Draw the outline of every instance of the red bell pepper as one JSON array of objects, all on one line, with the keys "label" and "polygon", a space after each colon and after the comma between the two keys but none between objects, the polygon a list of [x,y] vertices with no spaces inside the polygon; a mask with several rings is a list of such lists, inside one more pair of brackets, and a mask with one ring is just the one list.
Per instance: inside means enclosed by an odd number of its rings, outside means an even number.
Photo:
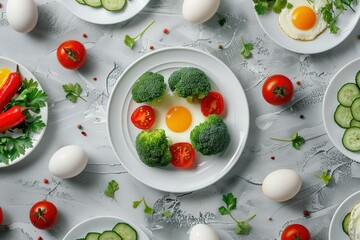
[{"label": "red bell pepper", "polygon": [[11,73],[6,81],[0,90],[0,113],[6,105],[15,95],[20,87],[22,83],[22,79],[19,73],[19,70],[17,65],[16,72]]},{"label": "red bell pepper", "polygon": [[20,124],[25,121],[26,117],[26,115],[24,115],[22,111],[23,109],[19,106],[15,106],[0,114],[0,133],[4,132]]}]

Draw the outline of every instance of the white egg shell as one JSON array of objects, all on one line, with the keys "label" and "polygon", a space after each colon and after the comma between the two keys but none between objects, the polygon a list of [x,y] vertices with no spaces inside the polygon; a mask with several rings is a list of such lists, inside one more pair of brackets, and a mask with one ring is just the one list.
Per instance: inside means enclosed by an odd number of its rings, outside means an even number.
[{"label": "white egg shell", "polygon": [[262,186],[262,190],[265,195],[266,196],[271,199],[278,202],[283,202],[291,199],[298,193],[301,188],[302,184],[302,180],[300,176],[296,171],[289,169],[280,169],[275,171],[274,171],[267,175],[264,180]]},{"label": "white egg shell", "polygon": [[49,164],[49,169],[50,173],[57,177],[64,178],[71,178],[76,176],[80,174],[85,168],[88,162],[88,156],[86,152],[80,147],[76,145],[68,145],[56,151],[51,158]]},{"label": "white egg shell", "polygon": [[220,4],[220,0],[184,0],[184,1],[182,9],[183,15],[186,20],[192,23],[199,24],[203,23],[210,19],[216,12],[218,9]]},{"label": "white egg shell", "polygon": [[194,226],[193,226],[190,232],[189,239],[190,240],[219,240],[219,239],[218,235],[214,232],[214,230],[207,225],[203,224],[198,224]]},{"label": "white egg shell", "polygon": [[8,0],[6,10],[6,14],[7,20],[10,26],[11,27],[15,30],[22,33],[26,33],[31,31],[36,26],[38,18],[38,10],[36,4],[33,0]]}]

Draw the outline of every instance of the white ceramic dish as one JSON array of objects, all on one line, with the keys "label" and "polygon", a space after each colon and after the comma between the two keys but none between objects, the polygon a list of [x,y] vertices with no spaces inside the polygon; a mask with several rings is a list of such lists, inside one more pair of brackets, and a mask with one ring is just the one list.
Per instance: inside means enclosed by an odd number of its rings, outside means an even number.
[{"label": "white ceramic dish", "polygon": [[323,52],[329,50],[333,48],[342,42],[352,32],[358,21],[360,17],[360,3],[354,8],[356,11],[355,13],[350,10],[346,11],[340,16],[338,20],[338,24],[340,31],[336,34],[331,34],[328,28],[313,41],[303,41],[295,40],[289,37],[282,31],[278,21],[278,15],[273,12],[272,11],[260,16],[255,12],[257,18],[259,23],[264,31],[274,42],[283,47],[291,51],[304,54],[313,54]]},{"label": "white ceramic dish", "polygon": [[329,84],[325,93],[323,101],[323,117],[324,125],[329,137],[336,148],[349,158],[358,162],[360,162],[360,152],[352,152],[348,150],[343,146],[342,141],[342,137],[345,130],[337,125],[334,120],[334,113],[336,108],[339,104],[337,100],[337,93],[342,86],[346,83],[350,82],[355,83],[355,77],[356,73],[360,70],[360,57],[359,59],[354,60],[342,68],[333,78]]},{"label": "white ceramic dish", "polygon": [[342,202],[335,212],[330,224],[329,231],[329,240],[349,240],[349,238],[344,232],[342,228],[342,222],[345,217],[352,209],[356,204],[360,202],[360,191],[358,191],[351,195]]},{"label": "white ceramic dish", "polygon": [[101,233],[106,230],[111,230],[117,223],[122,222],[129,224],[132,227],[137,231],[138,239],[139,240],[149,240],[149,239],[143,231],[138,227],[134,224],[121,218],[109,216],[99,216],[101,217],[97,217],[86,220],[80,223],[74,227],[67,233],[63,239],[64,240],[71,240],[80,239],[85,237],[87,233],[92,232],[97,232]]},{"label": "white ceramic dish", "polygon": [[125,7],[122,10],[115,12],[108,11],[101,7],[99,8],[95,8],[84,5],[79,4],[74,0],[62,0],[63,4],[75,15],[80,18],[88,22],[105,25],[108,24],[113,24],[125,21],[133,17],[141,11],[151,0],[128,0]]},{"label": "white ceramic dish", "polygon": [[[38,88],[42,90],[41,85],[30,71],[20,64],[8,58],[2,57],[0,57],[0,68],[8,68],[12,70],[16,70],[16,65],[19,65],[19,71],[22,77],[22,78],[33,79],[33,80],[38,82],[39,83]],[[16,163],[21,161],[29,155],[36,147],[39,143],[45,132],[46,127],[44,127],[39,133],[33,134],[31,136],[33,143],[33,147],[31,148],[26,149],[25,154],[19,157],[12,161],[7,165],[0,163],[0,168],[2,168],[10,166],[15,164]],[[46,103],[46,106],[42,108],[41,109],[40,113],[42,121],[46,124],[47,124],[48,116],[48,107]]]},{"label": "white ceramic dish", "polygon": [[[187,192],[197,190],[209,186],[225,175],[235,164],[239,158],[245,145],[249,129],[249,111],[245,93],[237,78],[225,64],[210,54],[198,50],[187,48],[167,48],[149,54],[141,58],[128,67],[118,81],[111,95],[107,113],[108,123],[108,132],[112,146],[117,156],[125,168],[137,179],[147,185],[162,191],[173,192]],[[196,158],[197,166],[190,169],[176,169],[170,165],[166,168],[148,167],[139,160],[135,147],[135,139],[140,130],[135,128],[131,122],[130,117],[132,112],[138,105],[132,100],[131,91],[131,86],[140,75],[147,71],[151,71],[158,72],[164,75],[167,83],[168,76],[174,71],[187,66],[192,66],[202,69],[209,77],[212,83],[212,88],[219,91],[223,94],[226,107],[226,114],[224,120],[228,127],[231,134],[231,142],[227,150],[219,155],[207,156],[205,157],[198,153]]]}]

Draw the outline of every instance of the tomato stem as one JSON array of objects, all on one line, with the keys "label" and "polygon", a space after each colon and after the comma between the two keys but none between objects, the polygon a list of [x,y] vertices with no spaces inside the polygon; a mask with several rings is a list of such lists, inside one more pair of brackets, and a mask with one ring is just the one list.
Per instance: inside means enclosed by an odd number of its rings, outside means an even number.
[{"label": "tomato stem", "polygon": [[81,58],[77,57],[76,53],[78,53],[78,51],[77,50],[73,50],[70,48],[66,48],[64,47],[63,49],[67,55],[67,56],[66,60],[70,59],[75,62],[79,61],[80,59]]}]

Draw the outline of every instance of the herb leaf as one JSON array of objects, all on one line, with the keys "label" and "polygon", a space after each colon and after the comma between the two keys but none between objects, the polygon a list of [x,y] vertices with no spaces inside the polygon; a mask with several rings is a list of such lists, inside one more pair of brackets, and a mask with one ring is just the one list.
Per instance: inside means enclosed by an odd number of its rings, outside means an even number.
[{"label": "herb leaf", "polygon": [[238,223],[234,231],[235,231],[235,233],[243,235],[249,235],[249,234],[251,230],[251,228],[249,224],[247,223],[249,222],[240,222],[242,223]]},{"label": "herb leaf", "polygon": [[124,44],[132,49],[135,44],[135,42],[141,35],[145,33],[148,28],[155,23],[155,20],[154,20],[146,26],[138,35],[133,38],[128,35],[125,36],[124,40]]},{"label": "herb leaf", "polygon": [[293,8],[293,4],[289,3],[288,2],[286,8],[288,9],[292,9]]},{"label": "herb leaf", "polygon": [[22,80],[22,84],[19,90],[19,92],[21,92],[26,89],[29,88],[33,87],[37,88],[38,86],[38,82],[33,80],[34,79],[31,79],[27,80],[26,78]]},{"label": "herb leaf", "polygon": [[252,51],[253,49],[253,44],[251,43],[245,43],[242,37],[241,36],[242,47],[240,51],[240,52],[243,56],[246,59],[250,58],[252,55],[251,49]]},{"label": "herb leaf", "polygon": [[258,15],[263,15],[270,9],[270,5],[268,1],[264,0],[260,0],[259,2],[258,0],[258,4],[257,2],[254,7],[256,12],[257,12]]},{"label": "herb leaf", "polygon": [[137,208],[142,202],[144,205],[144,213],[148,214],[150,215],[154,213],[154,209],[153,209],[149,206],[147,204],[143,195],[142,199],[141,199],[137,201],[133,201],[133,208]]},{"label": "herb leaf", "polygon": [[165,218],[170,218],[172,216],[172,212],[170,210],[166,210],[162,212],[162,216],[167,217]]},{"label": "herb leaf", "polygon": [[269,138],[272,140],[284,142],[291,142],[294,149],[299,150],[300,150],[301,144],[302,146],[305,142],[305,139],[296,132],[294,133],[293,133],[291,137],[289,138],[291,139],[283,139],[273,138]]},{"label": "herb leaf", "polygon": [[78,83],[74,84],[71,83],[63,85],[63,89],[67,94],[66,93],[66,98],[70,101],[74,103],[76,103],[78,98],[80,98],[86,102],[86,100],[79,94],[81,94],[83,90],[81,86]]},{"label": "herb leaf", "polygon": [[17,158],[25,153],[25,150],[32,147],[32,141],[28,134],[25,134],[21,136],[16,138],[8,137],[1,137],[0,140],[0,162],[4,163],[5,164],[9,164],[9,161],[11,161]]},{"label": "herb leaf", "polygon": [[320,173],[322,174],[319,175],[315,175],[319,178],[324,181],[325,185],[327,186],[331,180],[332,178],[330,174],[330,170],[326,170]]},{"label": "herb leaf", "polygon": [[109,197],[113,199],[114,199],[115,193],[118,189],[119,190],[118,182],[114,180],[111,180],[108,184],[107,188],[104,192],[105,196]]}]

